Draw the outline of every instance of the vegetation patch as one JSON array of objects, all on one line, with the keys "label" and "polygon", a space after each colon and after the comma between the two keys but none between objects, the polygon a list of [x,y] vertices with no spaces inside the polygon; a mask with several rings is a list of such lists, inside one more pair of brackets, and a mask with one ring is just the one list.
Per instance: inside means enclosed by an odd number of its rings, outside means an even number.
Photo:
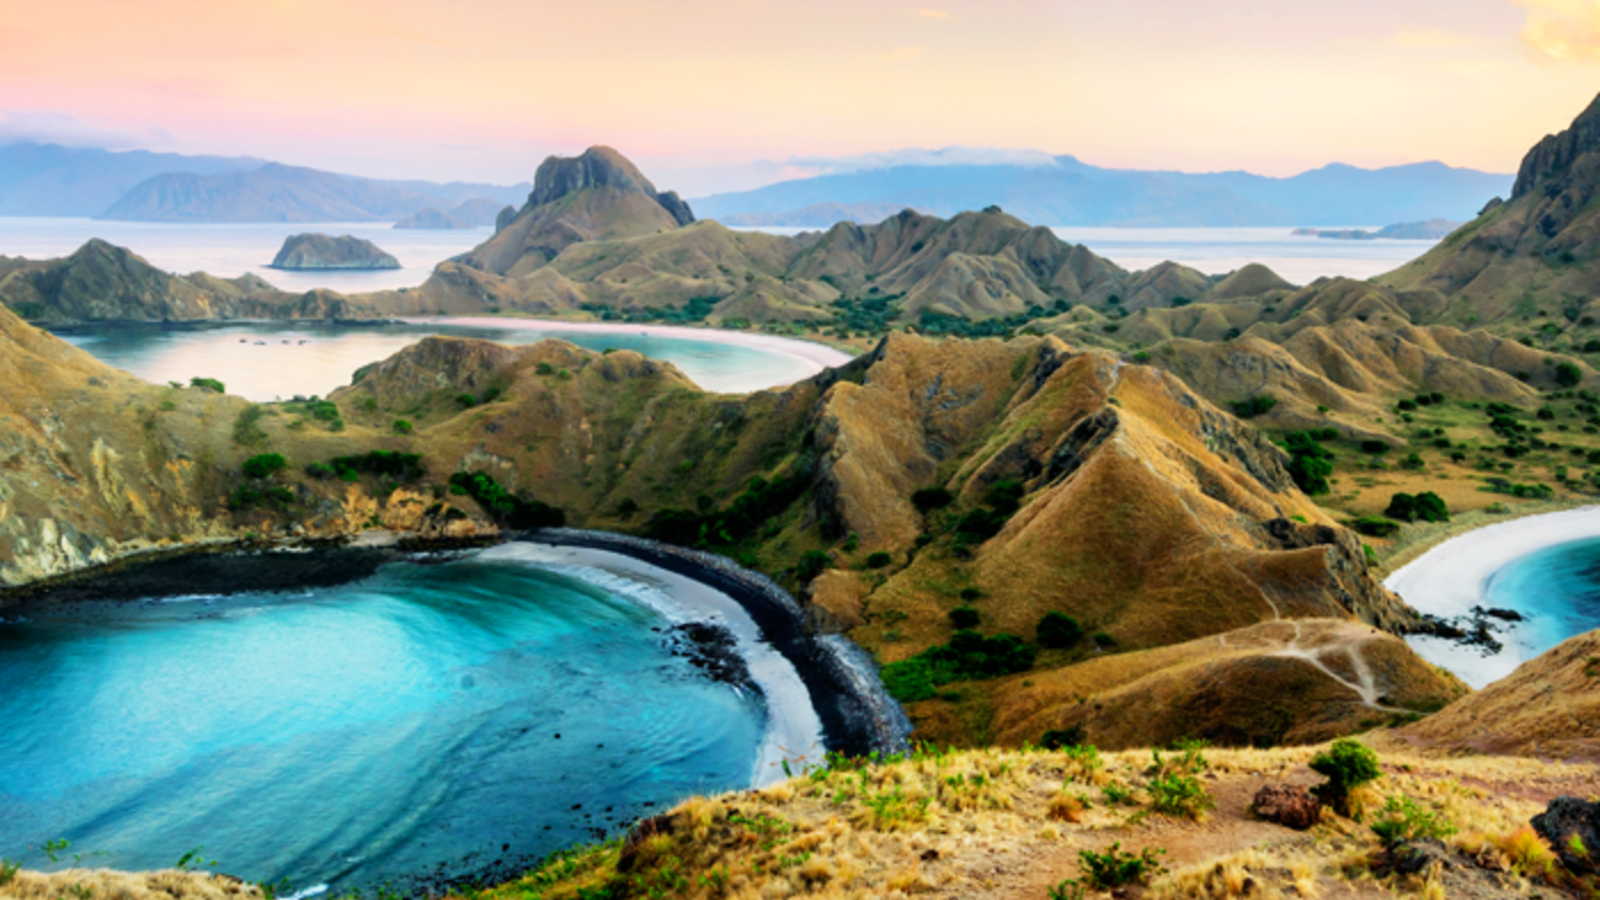
[{"label": "vegetation patch", "polygon": [[565,523],[564,511],[537,500],[525,500],[508,492],[490,476],[481,472],[457,472],[450,477],[451,490],[470,496],[501,525],[516,529],[534,529],[548,527],[562,527]]},{"label": "vegetation patch", "polygon": [[1016,635],[1001,634],[991,638],[971,630],[957,631],[948,644],[932,647],[908,659],[885,666],[881,674],[885,686],[894,697],[902,702],[914,702],[937,697],[937,688],[957,681],[998,677],[1026,671],[1032,667],[1037,654],[1037,648],[1026,644]]}]

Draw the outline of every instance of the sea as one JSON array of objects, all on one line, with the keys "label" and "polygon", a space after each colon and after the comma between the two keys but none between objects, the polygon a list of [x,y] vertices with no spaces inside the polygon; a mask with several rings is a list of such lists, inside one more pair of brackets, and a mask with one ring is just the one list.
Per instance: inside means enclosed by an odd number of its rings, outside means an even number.
[{"label": "sea", "polygon": [[[671,627],[695,612],[627,579],[573,577],[574,569],[539,565],[515,543],[457,560],[392,563],[367,579],[340,587],[229,596],[180,596],[132,602],[91,621],[65,612],[32,620],[0,620],[0,852],[30,868],[55,869],[68,865],[134,870],[169,868],[178,863],[289,887],[278,895],[325,885],[332,895],[389,886],[397,896],[427,891],[450,879],[516,875],[551,851],[612,835],[690,795],[739,789],[771,779],[756,770],[772,711],[764,698],[786,693],[713,680],[693,665]],[[809,703],[790,665],[787,693]],[[65,841],[52,863],[46,844]]]}]

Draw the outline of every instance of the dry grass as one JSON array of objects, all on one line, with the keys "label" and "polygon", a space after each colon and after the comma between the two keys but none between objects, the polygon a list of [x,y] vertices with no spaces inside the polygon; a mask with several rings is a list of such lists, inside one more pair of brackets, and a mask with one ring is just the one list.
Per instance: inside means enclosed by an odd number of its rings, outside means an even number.
[{"label": "dry grass", "polygon": [[173,870],[139,873],[127,873],[104,870],[68,869],[55,873],[20,872],[8,883],[0,884],[0,897],[9,900],[63,900],[67,898],[102,900],[239,900],[264,896],[259,888],[228,876]]}]

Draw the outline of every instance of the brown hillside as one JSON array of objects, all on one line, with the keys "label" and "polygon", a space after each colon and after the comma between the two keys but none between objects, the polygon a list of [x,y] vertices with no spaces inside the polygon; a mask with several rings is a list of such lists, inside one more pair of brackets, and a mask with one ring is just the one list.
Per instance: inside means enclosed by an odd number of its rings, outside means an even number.
[{"label": "brown hillside", "polygon": [[1408,727],[1400,735],[1413,745],[1453,752],[1467,751],[1571,760],[1600,761],[1600,630],[1570,639],[1518,667],[1513,674],[1452,705],[1436,715]]}]

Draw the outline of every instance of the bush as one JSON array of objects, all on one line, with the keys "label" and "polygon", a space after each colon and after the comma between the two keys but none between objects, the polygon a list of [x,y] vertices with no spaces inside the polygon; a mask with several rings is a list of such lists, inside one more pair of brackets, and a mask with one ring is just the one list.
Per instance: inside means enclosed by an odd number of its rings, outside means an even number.
[{"label": "bush", "polygon": [[1385,518],[1372,516],[1364,516],[1348,523],[1349,527],[1363,535],[1381,538],[1387,538],[1397,533],[1401,527],[1400,523]]},{"label": "bush", "polygon": [[1070,747],[1076,747],[1084,744],[1085,734],[1081,725],[1075,725],[1065,729],[1052,729],[1045,732],[1041,739],[1041,748],[1048,750],[1060,750]]},{"label": "bush", "polygon": [[[1294,431],[1285,436],[1285,447],[1291,457],[1286,469],[1303,492],[1310,496],[1326,494],[1332,490],[1329,479],[1334,470],[1334,455],[1318,442],[1324,432]],[[1332,432],[1336,436],[1337,432],[1331,429],[1325,429]]]},{"label": "bush", "polygon": [[1386,846],[1392,847],[1404,841],[1429,838],[1443,839],[1455,834],[1458,829],[1443,815],[1421,807],[1407,795],[1389,796],[1383,808],[1383,817],[1370,826],[1373,831]]},{"label": "bush", "polygon": [[274,453],[254,455],[243,464],[243,472],[246,477],[257,479],[266,478],[287,467],[287,462],[284,456]]},{"label": "bush", "polygon": [[304,471],[307,476],[320,480],[328,480],[333,478],[338,474],[333,467],[323,463],[311,463],[306,466]]},{"label": "bush", "polygon": [[1373,439],[1363,440],[1360,444],[1361,452],[1371,455],[1379,455],[1387,452],[1390,448],[1388,444],[1382,440]]},{"label": "bush", "polygon": [[225,385],[220,381],[212,378],[194,377],[190,381],[191,386],[215,393],[222,394],[226,394]]},{"label": "bush", "polygon": [[1156,812],[1178,818],[1199,819],[1207,811],[1215,808],[1215,801],[1194,775],[1180,773],[1172,773],[1153,779],[1147,787]]},{"label": "bush", "polygon": [[330,422],[339,420],[341,416],[338,406],[330,401],[320,401],[314,400],[309,403],[308,409],[315,420]]},{"label": "bush", "polygon": [[1050,611],[1043,616],[1036,627],[1036,635],[1039,646],[1049,649],[1063,649],[1073,646],[1083,638],[1084,633],[1078,621],[1072,617],[1057,611]]},{"label": "bush", "polygon": [[1397,410],[1401,412],[1414,412],[1418,410],[1418,404],[1415,400],[1403,399],[1396,404]]},{"label": "bush", "polygon": [[1448,510],[1444,500],[1434,492],[1425,492],[1415,496],[1404,493],[1397,493],[1392,496],[1390,503],[1384,514],[1390,518],[1408,522],[1418,521],[1431,522],[1449,522]]},{"label": "bush", "polygon": [[472,408],[478,405],[478,399],[472,394],[468,392],[462,392],[455,397],[455,402],[464,409]]},{"label": "bush", "polygon": [[268,435],[259,426],[259,421],[264,415],[263,407],[252,404],[243,409],[238,415],[233,426],[232,441],[242,446],[259,446],[268,442]]},{"label": "bush", "polygon": [[1312,770],[1328,778],[1327,782],[1312,789],[1315,795],[1341,815],[1350,816],[1349,796],[1352,790],[1382,776],[1376,753],[1365,745],[1353,739],[1344,738],[1334,741],[1329,750],[1314,756],[1309,765]]},{"label": "bush", "polygon": [[818,576],[824,571],[832,567],[832,559],[825,551],[811,550],[802,554],[796,566],[796,579],[803,584],[809,582]]},{"label": "bush", "polygon": [[967,630],[975,628],[979,624],[981,617],[979,611],[969,606],[962,606],[949,611],[948,617],[954,628],[958,630]]},{"label": "bush", "polygon": [[1262,394],[1253,396],[1243,401],[1233,402],[1232,407],[1235,415],[1242,419],[1249,419],[1268,413],[1277,406],[1277,400],[1271,395]]},{"label": "bush", "polygon": [[414,430],[414,426],[411,421],[404,419],[397,419],[392,424],[391,428],[394,433],[400,435],[408,435],[412,434]]},{"label": "bush", "polygon": [[1110,890],[1130,884],[1142,882],[1162,870],[1156,857],[1165,853],[1164,849],[1153,850],[1147,847],[1137,855],[1120,851],[1120,842],[1116,842],[1103,853],[1097,853],[1087,850],[1080,851],[1080,861],[1089,887],[1101,890]]},{"label": "bush", "polygon": [[356,481],[362,473],[392,477],[402,481],[411,482],[417,481],[427,473],[420,454],[394,451],[371,451],[367,454],[336,457],[330,461],[331,468],[344,481]]},{"label": "bush", "polygon": [[972,630],[957,631],[948,644],[932,647],[910,658],[885,666],[881,673],[884,684],[893,697],[904,703],[930,699],[937,695],[937,687],[959,680],[999,677],[1028,670],[1033,664],[1038,650],[1014,635],[1000,634],[990,639]]},{"label": "bush", "polygon": [[954,496],[947,489],[934,487],[921,489],[914,492],[911,497],[912,504],[918,511],[925,514],[929,512],[947,507],[954,501]]},{"label": "bush", "polygon": [[506,491],[489,475],[479,472],[457,472],[450,477],[451,489],[459,489],[479,503],[491,517],[504,526],[516,529],[535,529],[547,527],[562,527],[565,523],[564,511],[535,500],[524,500]]},{"label": "bush", "polygon": [[893,560],[890,553],[883,551],[877,551],[870,554],[866,560],[866,566],[870,569],[881,569],[891,564]]},{"label": "bush", "polygon": [[1575,387],[1582,382],[1583,377],[1582,370],[1575,364],[1569,361],[1563,361],[1556,366],[1555,376],[1556,382],[1559,386],[1567,388]]},{"label": "bush", "polygon": [[962,589],[959,593],[959,598],[968,603],[981,599],[983,595],[981,590],[975,587],[968,587]]}]

